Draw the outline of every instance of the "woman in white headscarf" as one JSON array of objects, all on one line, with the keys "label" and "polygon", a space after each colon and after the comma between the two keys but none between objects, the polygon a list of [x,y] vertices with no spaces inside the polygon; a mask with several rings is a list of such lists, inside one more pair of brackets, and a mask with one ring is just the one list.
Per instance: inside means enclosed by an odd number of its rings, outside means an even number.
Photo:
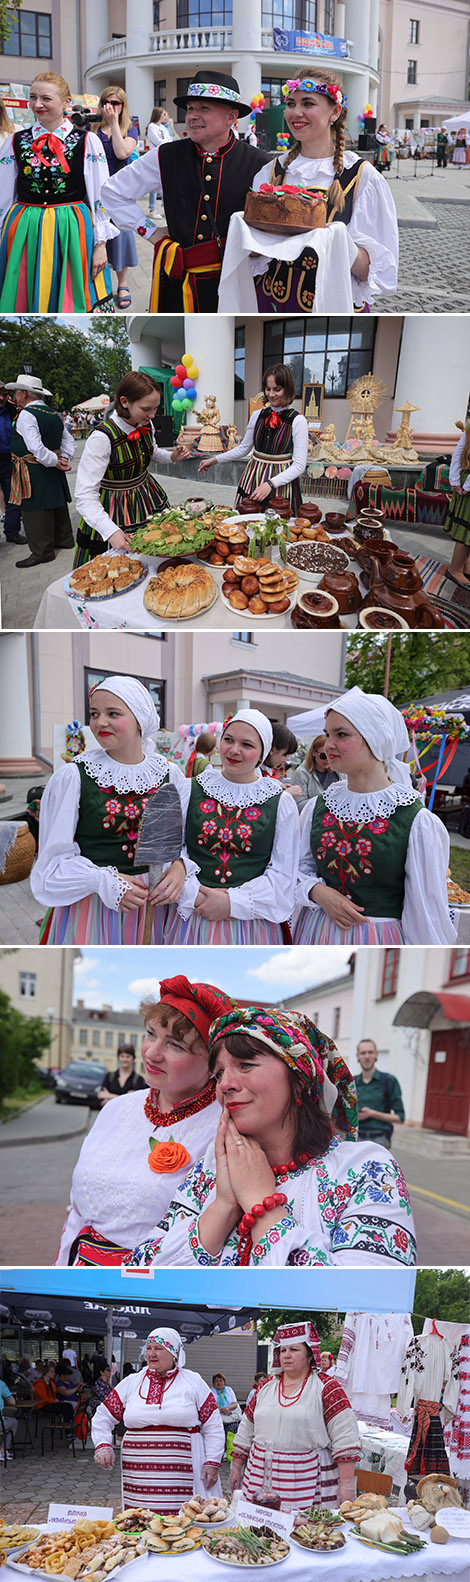
[{"label": "woman in white headscarf", "polygon": [[38,858],[30,878],[34,898],[47,907],[40,934],[40,944],[139,944],[143,937],[147,901],[162,903],[153,906],[151,943],[162,943],[166,903],[176,901],[184,883],[187,869],[183,859],[173,862],[154,891],[149,893],[148,876],[134,859],[141,817],[148,799],[165,781],[175,785],[180,795],[186,783],[179,769],[156,751],[154,738],[159,728],[159,718],[148,689],[132,677],[116,675],[93,687],[90,694],[90,728],[98,744],[54,772],[41,801]]},{"label": "woman in white headscarf", "polygon": [[330,767],[347,776],[307,803],[300,818],[300,869],[296,897],[298,911],[294,931],[294,943],[411,944],[452,944],[456,937],[447,899],[446,871],[449,859],[449,837],[441,821],[424,807],[420,795],[412,786],[409,766],[402,759],[410,744],[402,714],[386,699],[355,686],[328,709],[325,720],[326,750]]},{"label": "woman in white headscarf", "polygon": [[221,771],[209,765],[200,774],[185,783],[186,821],[184,859],[190,869],[177,902],[168,908],[165,935],[165,944],[265,944],[290,942],[289,920],[293,909],[299,845],[299,820],[294,801],[277,779],[263,776],[260,770],[272,747],[272,728],[266,716],[256,709],[244,708],[225,722],[220,744]]},{"label": "woman in white headscarf", "polygon": [[172,1329],[159,1327],[151,1331],[146,1344],[146,1366],[116,1386],[98,1408],[92,1420],[91,1431],[97,1465],[105,1469],[114,1466],[112,1435],[117,1423],[123,1420],[126,1429],[121,1447],[122,1509],[140,1507],[164,1514],[178,1512],[182,1502],[196,1494],[204,1495],[210,1490],[220,1496],[219,1467],[224,1454],[225,1436],[215,1396],[201,1375],[186,1368],[185,1354],[179,1333]]}]

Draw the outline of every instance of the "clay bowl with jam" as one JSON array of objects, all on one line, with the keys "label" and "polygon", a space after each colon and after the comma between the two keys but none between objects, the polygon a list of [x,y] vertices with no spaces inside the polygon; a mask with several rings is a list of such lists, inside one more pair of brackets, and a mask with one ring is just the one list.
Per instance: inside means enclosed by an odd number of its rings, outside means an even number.
[{"label": "clay bowl with jam", "polygon": [[341,572],[325,572],[318,586],[318,592],[326,592],[336,600],[341,614],[352,614],[359,610],[362,604],[363,600],[356,575],[352,571],[346,570]]},{"label": "clay bowl with jam", "polygon": [[339,606],[336,597],[319,589],[314,589],[300,596],[298,604],[303,615],[307,619],[307,623],[310,628],[320,629],[339,626]]}]

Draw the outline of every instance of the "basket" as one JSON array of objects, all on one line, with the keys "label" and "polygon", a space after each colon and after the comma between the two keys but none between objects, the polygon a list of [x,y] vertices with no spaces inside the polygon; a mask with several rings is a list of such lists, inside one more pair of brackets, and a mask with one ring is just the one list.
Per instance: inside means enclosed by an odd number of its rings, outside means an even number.
[{"label": "basket", "polygon": [[27,823],[18,823],[15,834],[7,854],[3,870],[0,874],[0,885],[10,884],[22,881],[30,875],[32,869],[36,851],[35,840],[29,829]]}]

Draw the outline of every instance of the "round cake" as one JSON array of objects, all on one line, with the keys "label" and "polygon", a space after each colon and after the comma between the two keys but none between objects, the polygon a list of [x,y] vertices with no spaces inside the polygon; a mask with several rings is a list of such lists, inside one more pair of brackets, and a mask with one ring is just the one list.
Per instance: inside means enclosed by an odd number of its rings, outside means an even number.
[{"label": "round cake", "polygon": [[245,203],[244,219],[250,225],[260,230],[287,235],[291,235],[326,227],[326,201],[321,193],[311,192],[291,186],[276,186],[264,182],[258,191],[248,190]]}]

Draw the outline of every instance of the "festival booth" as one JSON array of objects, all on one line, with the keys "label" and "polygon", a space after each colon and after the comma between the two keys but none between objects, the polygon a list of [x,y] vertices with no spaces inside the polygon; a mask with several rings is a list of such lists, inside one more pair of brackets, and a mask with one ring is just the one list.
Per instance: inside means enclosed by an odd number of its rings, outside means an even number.
[{"label": "festival booth", "polygon": [[[323,1582],[326,1565],[337,1582],[413,1578],[468,1575],[470,1518],[466,1505],[470,1467],[468,1425],[468,1326],[454,1325],[449,1335],[430,1317],[415,1338],[411,1322],[416,1274],[404,1269],[375,1271],[359,1268],[291,1272],[288,1294],[273,1270],[263,1280],[262,1302],[253,1308],[249,1270],[224,1271],[224,1306],[220,1306],[220,1275],[209,1268],[205,1273],[205,1303],[194,1305],[195,1283],[192,1271],[166,1271],[156,1284],[151,1270],[144,1278],[112,1269],[100,1270],[100,1295],[96,1295],[96,1270],[35,1270],[5,1270],[2,1316],[5,1328],[12,1322],[46,1334],[59,1325],[69,1343],[90,1332],[107,1336],[107,1355],[112,1351],[114,1333],[131,1331],[143,1339],[161,1326],[175,1325],[187,1349],[200,1334],[226,1335],[273,1309],[284,1308],[274,1342],[274,1378],[285,1325],[292,1342],[309,1332],[309,1312],[313,1310],[321,1332],[321,1311],[334,1315],[341,1343],[330,1389],[342,1382],[359,1422],[363,1494],[350,1510],[323,1512],[312,1515],[277,1497],[268,1452],[259,1503],[239,1491],[223,1500],[215,1520],[191,1513],[163,1519],[135,1506],[122,1527],[118,1507],[101,1505],[101,1472],[96,1466],[96,1506],[74,1505],[74,1466],[69,1460],[70,1505],[50,1506],[48,1520],[38,1528],[37,1539],[54,1545],[53,1575],[82,1579],[110,1575],[118,1579],[127,1559],[133,1567],[129,1582],[171,1582],[176,1552],[180,1559],[179,1577],[209,1582],[217,1566],[234,1582],[240,1566],[257,1572],[274,1563],[282,1564],[286,1582]],[[443,1465],[442,1424],[431,1433],[430,1420],[440,1408],[428,1400],[422,1413],[423,1384],[447,1405],[440,1415],[450,1423],[449,1462],[455,1477],[441,1471],[438,1479],[427,1472],[429,1463]],[[8,1546],[8,1528],[0,1540],[7,1552],[6,1582],[19,1570],[45,1582],[52,1567],[28,1566],[18,1540]],[[417,1474],[418,1496],[404,1486],[410,1425],[422,1462]],[[69,1553],[88,1541],[78,1566],[67,1564],[63,1533]],[[96,1520],[114,1521],[119,1525],[97,1530]],[[397,1394],[397,1412],[391,1406],[391,1394]]]},{"label": "festival booth", "polygon": [[455,712],[455,704],[440,706],[428,706],[410,705],[403,713],[410,736],[416,767],[421,773],[426,786],[426,804],[438,814],[448,829],[464,835],[470,835],[470,782],[465,790],[465,781],[470,779],[470,696],[466,699],[467,707],[463,712]]}]

